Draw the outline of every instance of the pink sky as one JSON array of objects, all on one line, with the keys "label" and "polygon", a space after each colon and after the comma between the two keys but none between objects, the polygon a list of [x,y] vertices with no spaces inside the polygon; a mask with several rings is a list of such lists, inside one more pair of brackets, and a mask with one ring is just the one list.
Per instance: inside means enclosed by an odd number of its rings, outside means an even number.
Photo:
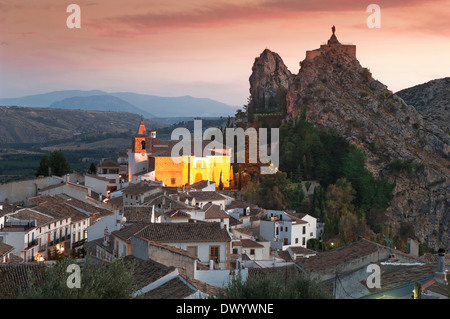
[{"label": "pink sky", "polygon": [[[374,77],[395,91],[434,79],[450,76],[450,1],[425,1],[397,0],[374,1],[348,0],[344,1],[268,0],[264,1],[156,0],[107,0],[0,0],[0,97],[14,97],[67,89],[124,91],[165,96],[189,95],[212,98],[232,105],[243,106],[249,95],[249,78],[254,59],[266,48],[279,53],[292,73],[298,73],[300,61],[304,59],[306,50],[317,48],[331,36],[331,25],[336,25],[336,35],[342,43],[357,44],[357,57],[362,65],[370,69]],[[373,2],[381,7],[381,29],[371,29],[366,26],[367,6]],[[81,6],[81,29],[68,29],[66,8],[71,2]]]}]

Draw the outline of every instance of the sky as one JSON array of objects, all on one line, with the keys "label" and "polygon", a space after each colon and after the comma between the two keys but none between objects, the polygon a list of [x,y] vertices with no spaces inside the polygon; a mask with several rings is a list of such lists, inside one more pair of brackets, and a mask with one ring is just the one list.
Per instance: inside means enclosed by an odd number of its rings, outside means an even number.
[{"label": "sky", "polygon": [[[88,90],[98,89],[110,92],[131,92],[163,96],[180,96],[187,95],[214,99],[227,104],[238,106],[246,105],[249,94],[249,79],[254,60],[267,48],[279,54],[291,72],[297,74],[306,51],[318,48],[330,38],[332,25],[336,25],[336,34],[341,43],[357,45],[357,57],[363,67],[369,68],[375,78],[388,86],[393,92],[438,78],[450,76],[450,0],[383,0],[345,0],[341,1],[329,0],[260,0],[69,0],[0,0],[0,98],[17,97],[67,89]],[[369,4],[377,4],[380,9],[380,28],[370,28],[366,20],[374,13],[366,11]],[[74,12],[66,10],[71,3],[80,7],[80,28],[68,28],[67,19]]]}]

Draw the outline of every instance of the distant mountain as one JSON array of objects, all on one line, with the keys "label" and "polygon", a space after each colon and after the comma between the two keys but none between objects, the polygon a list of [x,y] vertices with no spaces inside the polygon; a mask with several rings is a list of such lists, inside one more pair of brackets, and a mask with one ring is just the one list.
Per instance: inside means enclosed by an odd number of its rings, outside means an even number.
[{"label": "distant mountain", "polygon": [[143,110],[117,97],[109,95],[93,95],[91,96],[78,96],[64,99],[60,101],[54,102],[49,106],[50,108],[67,109],[92,110],[104,111],[127,112],[138,114],[140,114],[147,118],[154,118],[154,115]]},{"label": "distant mountain", "polygon": [[448,134],[450,133],[450,77],[439,79],[437,79],[399,91],[396,94],[402,98],[406,103],[415,107],[424,117],[432,122]]},{"label": "distant mountain", "polygon": [[125,92],[110,93],[110,95],[120,98],[146,111],[150,112],[158,117],[213,117],[234,115],[237,109],[238,108],[207,98],[198,98],[190,96],[172,97],[163,97],[151,95],[140,94]]},{"label": "distant mountain", "polygon": [[78,96],[79,97],[97,95],[108,94],[107,92],[96,90],[87,91],[77,90],[66,90],[64,91],[57,91],[53,92],[27,96],[15,98],[0,98],[0,105],[5,106],[15,106],[38,107],[49,107],[53,103],[64,99]]},{"label": "distant mountain", "polygon": [[[234,115],[237,108],[208,98],[198,98],[190,96],[172,97],[165,97],[127,92],[120,92],[110,93],[98,90],[87,91],[75,90],[67,90],[27,96],[16,98],[0,98],[0,105],[7,106],[12,106],[66,108],[71,108],[93,110],[111,110],[131,112],[149,117],[148,115],[161,118],[168,117],[214,117]],[[111,99],[111,96],[123,100]]]},{"label": "distant mountain", "polygon": [[[11,143],[41,143],[58,140],[107,135],[114,135],[125,133],[131,137],[135,134],[141,117],[135,113],[119,112],[93,111],[67,110],[62,109],[19,107],[10,107],[0,106],[0,145]],[[145,119],[145,124],[148,129],[159,129],[164,125]]]}]

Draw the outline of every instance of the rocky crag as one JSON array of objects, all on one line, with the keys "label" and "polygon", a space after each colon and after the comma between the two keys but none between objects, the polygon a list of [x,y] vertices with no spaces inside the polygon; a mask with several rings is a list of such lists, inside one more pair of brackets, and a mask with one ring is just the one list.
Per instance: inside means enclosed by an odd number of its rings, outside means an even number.
[{"label": "rocky crag", "polygon": [[[362,67],[356,57],[356,45],[342,45],[338,40],[333,26],[333,33],[327,44],[321,45],[319,49],[307,51],[305,60],[301,61],[298,74],[291,74],[278,54],[266,49],[255,61],[250,79],[250,93],[249,114],[255,115],[273,112],[282,112],[284,121],[292,121],[304,111],[308,121],[320,128],[334,131],[352,143],[363,149],[366,155],[368,168],[375,176],[386,177],[396,182],[393,199],[386,213],[390,224],[397,229],[403,224],[407,224],[414,229],[416,239],[434,249],[443,248],[450,250],[450,179],[450,135],[438,126],[424,118],[414,106],[408,104],[399,96],[388,89],[386,85],[375,79],[368,68]],[[410,171],[393,170],[393,162],[409,165]],[[285,100],[280,101],[279,96],[285,96]]]},{"label": "rocky crag", "polygon": [[423,84],[417,85],[400,91],[395,94],[399,96],[409,105],[413,106],[423,115],[424,119],[431,121],[448,134],[450,133],[450,77],[440,79],[436,79]]}]

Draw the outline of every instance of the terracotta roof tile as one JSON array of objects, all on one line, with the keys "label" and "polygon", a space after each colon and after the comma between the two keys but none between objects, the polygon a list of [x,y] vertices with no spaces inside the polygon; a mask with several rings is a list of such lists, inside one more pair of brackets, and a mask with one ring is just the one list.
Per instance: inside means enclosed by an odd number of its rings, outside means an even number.
[{"label": "terracotta roof tile", "polygon": [[127,255],[129,256],[124,257],[125,261],[134,267],[133,275],[135,284],[137,289],[141,289],[162,277],[174,271],[177,268],[173,267],[166,266],[150,259],[144,260],[137,258],[131,255]]},{"label": "terracotta roof tile", "polygon": [[194,290],[182,280],[178,276],[148,292],[141,296],[146,299],[184,299],[197,291]]},{"label": "terracotta roof tile", "polygon": [[231,240],[227,230],[220,227],[220,223],[214,222],[207,223],[160,223],[150,224],[137,233],[136,232],[135,236],[158,242],[201,242],[227,242]]},{"label": "terracotta roof tile", "polygon": [[5,243],[0,242],[0,257],[2,257],[7,254],[13,251],[14,249],[14,247]]},{"label": "terracotta roof tile", "polygon": [[202,210],[205,211],[205,219],[223,219],[231,217],[226,213],[226,212],[221,209],[220,210],[220,206],[210,203],[208,203],[203,206]]},{"label": "terracotta roof tile", "polygon": [[249,239],[241,239],[242,247],[245,248],[263,248],[265,247],[261,244]]},{"label": "terracotta roof tile", "polygon": [[381,245],[362,239],[362,240],[347,245],[342,247],[332,249],[318,254],[309,258],[298,261],[297,264],[306,269],[310,271],[316,271],[333,267],[347,261],[364,256],[377,252]]},{"label": "terracotta roof tile", "polygon": [[26,289],[29,283],[33,281],[38,281],[43,280],[44,276],[45,269],[45,265],[41,263],[21,263],[17,264],[13,263],[6,263],[4,264],[0,263],[0,299],[4,298],[7,299],[18,298],[21,290]]}]

